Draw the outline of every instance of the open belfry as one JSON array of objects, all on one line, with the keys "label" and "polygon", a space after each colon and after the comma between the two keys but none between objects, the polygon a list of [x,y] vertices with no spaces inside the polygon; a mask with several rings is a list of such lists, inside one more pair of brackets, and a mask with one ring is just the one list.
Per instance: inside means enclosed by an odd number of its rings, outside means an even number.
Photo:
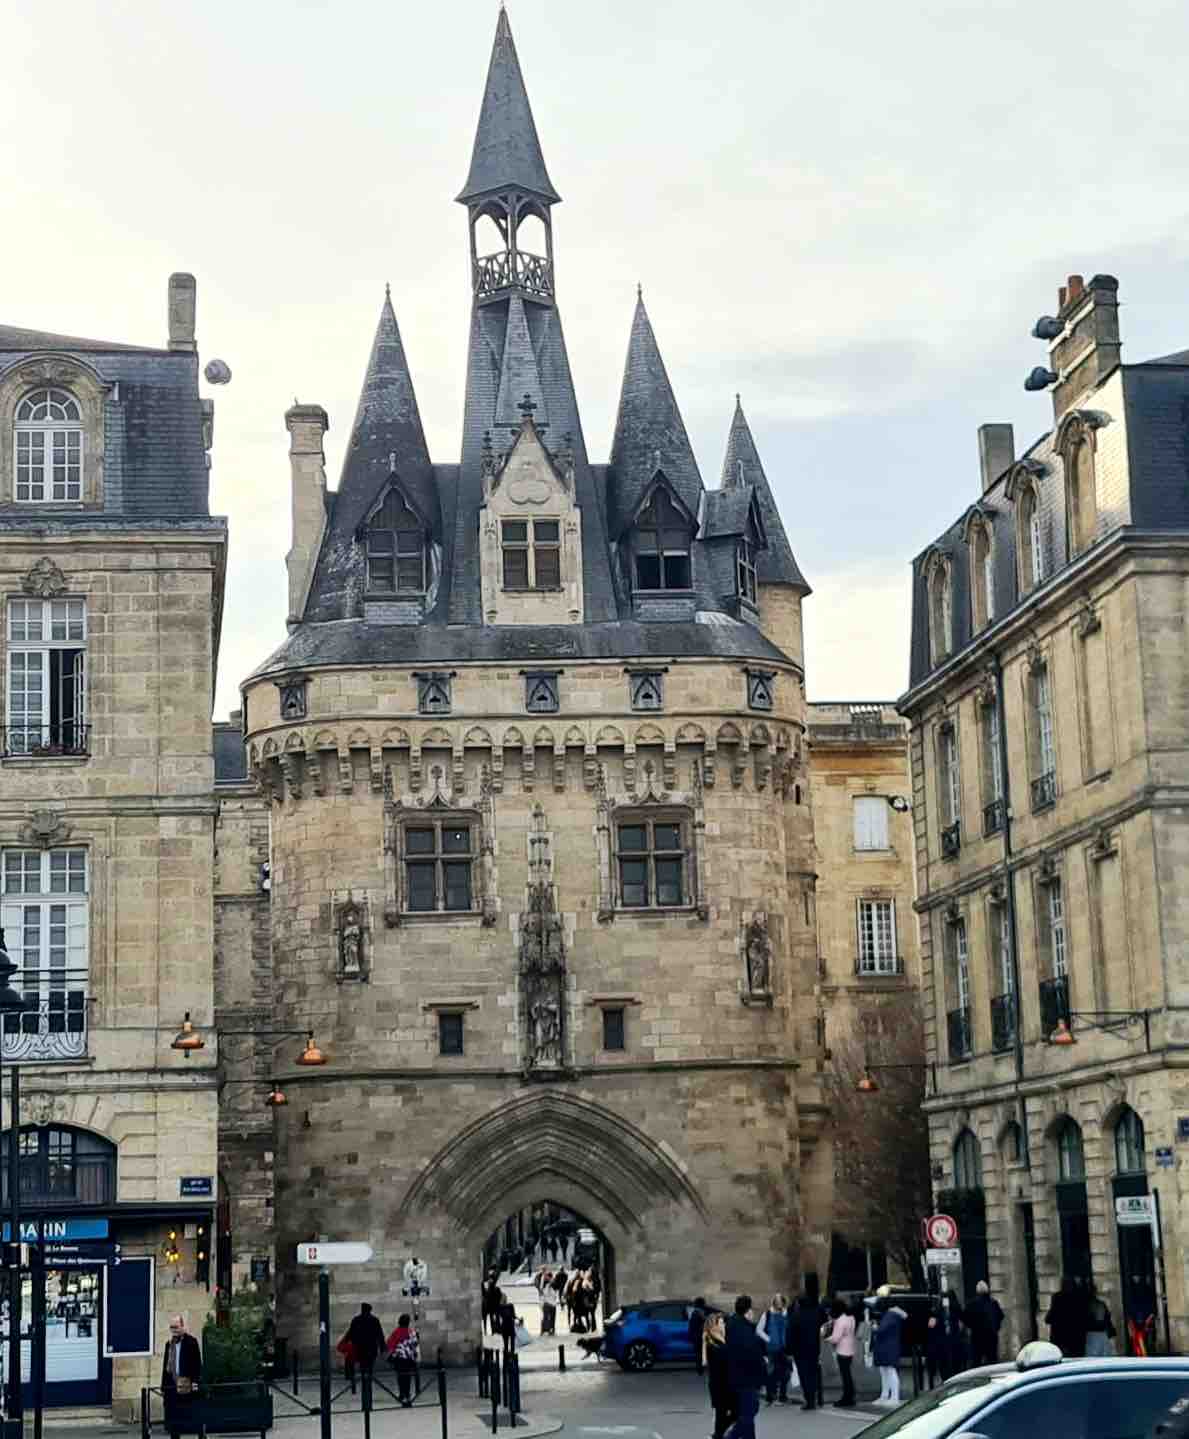
[{"label": "open belfry", "polygon": [[827,1267],[831,1162],[819,1065],[813,823],[807,783],[801,605],[807,593],[742,408],[730,419],[719,487],[704,485],[642,297],[636,303],[610,460],[589,459],[556,298],[555,190],[545,165],[506,14],[500,13],[469,174],[459,196],[470,234],[473,299],[460,460],[431,459],[392,299],[385,297],[337,492],[327,491],[323,447],[329,419],[319,404],[297,403],[286,415],[293,472],[288,639],[241,686],[249,769],[271,802],[271,923],[275,1029],[315,1029],[332,1062],[315,1070],[278,1065],[289,1103],[275,1118],[278,1328],[312,1333],[316,1286],[293,1262],[296,1243],[320,1236],[369,1241],[376,1263],[335,1274],[336,1325],[366,1298],[395,1313],[409,1257],[430,1267],[422,1322],[457,1357],[477,1333],[479,1252],[507,1214],[549,1199],[584,1217],[605,1240],[610,1308],[618,1276],[630,1296],[768,1290]]}]

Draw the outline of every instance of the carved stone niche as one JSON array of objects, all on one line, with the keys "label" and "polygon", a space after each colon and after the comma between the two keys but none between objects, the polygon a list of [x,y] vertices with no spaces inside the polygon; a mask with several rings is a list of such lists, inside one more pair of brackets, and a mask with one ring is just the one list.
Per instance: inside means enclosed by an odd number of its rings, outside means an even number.
[{"label": "carved stone niche", "polygon": [[349,890],[346,899],[334,903],[334,931],[336,958],[336,978],[338,982],[367,982],[370,971],[370,957],[368,950],[369,925],[366,900],[356,900]]},{"label": "carved stone niche", "polygon": [[1042,885],[1050,885],[1060,880],[1060,867],[1058,858],[1055,854],[1046,852],[1040,856],[1037,866],[1037,881]]},{"label": "carved stone niche", "polygon": [[67,825],[60,814],[48,809],[40,809],[32,812],[29,819],[21,826],[18,833],[22,844],[46,849],[63,844],[68,840],[71,833],[71,826]]},{"label": "carved stone niche", "polygon": [[282,721],[293,721],[306,718],[308,706],[308,678],[303,675],[292,675],[278,681],[280,717]]},{"label": "carved stone niche", "polygon": [[773,1002],[772,983],[772,970],[773,948],[769,925],[769,918],[766,911],[756,910],[750,920],[744,924],[741,944],[744,963],[744,1003],[771,1006]]},{"label": "carved stone niche", "polygon": [[28,595],[43,598],[55,598],[66,592],[68,585],[65,575],[52,559],[42,556],[21,579],[22,591]]}]

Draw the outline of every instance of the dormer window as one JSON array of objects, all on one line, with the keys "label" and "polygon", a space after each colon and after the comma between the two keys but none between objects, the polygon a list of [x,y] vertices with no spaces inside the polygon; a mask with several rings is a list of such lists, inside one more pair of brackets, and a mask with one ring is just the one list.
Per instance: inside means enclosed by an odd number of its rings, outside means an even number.
[{"label": "dormer window", "polygon": [[368,525],[366,538],[367,556],[367,588],[370,593],[417,595],[424,593],[427,586],[427,551],[425,531],[417,517],[398,492],[392,489]]},{"label": "dormer window", "polygon": [[636,586],[642,590],[687,590],[691,588],[690,533],[686,519],[663,492],[658,491],[637,520],[635,538],[636,564]]},{"label": "dormer window", "polygon": [[994,581],[992,563],[992,532],[987,520],[976,520],[969,530],[970,564],[970,582],[973,628],[977,632],[990,623],[995,613]]},{"label": "dormer window", "polygon": [[15,497],[18,502],[30,503],[76,501],[82,500],[83,423],[78,403],[66,390],[45,388],[32,392],[17,406],[15,422]]},{"label": "dormer window", "polygon": [[755,559],[756,547],[752,542],[745,538],[738,540],[737,559],[737,592],[738,596],[754,605],[756,603],[757,589],[756,563]]},{"label": "dormer window", "polygon": [[944,559],[936,553],[926,569],[931,656],[934,665],[940,664],[951,652],[953,647],[952,626],[952,606],[949,568]]}]

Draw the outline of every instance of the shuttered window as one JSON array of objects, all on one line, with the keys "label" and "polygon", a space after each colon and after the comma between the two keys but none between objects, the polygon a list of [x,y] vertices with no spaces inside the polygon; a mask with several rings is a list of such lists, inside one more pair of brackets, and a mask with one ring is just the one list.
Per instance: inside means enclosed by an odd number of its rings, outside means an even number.
[{"label": "shuttered window", "polygon": [[889,806],[885,796],[859,796],[854,799],[853,817],[854,821],[854,848],[861,851],[890,849],[889,830]]}]

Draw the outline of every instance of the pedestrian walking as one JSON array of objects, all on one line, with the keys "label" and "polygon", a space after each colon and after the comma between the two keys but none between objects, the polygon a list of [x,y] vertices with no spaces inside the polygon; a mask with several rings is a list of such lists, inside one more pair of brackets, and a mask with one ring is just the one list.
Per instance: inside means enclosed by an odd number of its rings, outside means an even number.
[{"label": "pedestrian walking", "polygon": [[489,1270],[481,1285],[481,1324],[483,1332],[497,1333],[497,1317],[498,1271],[494,1268]]},{"label": "pedestrian walking", "polygon": [[349,1364],[357,1365],[361,1373],[370,1376],[373,1372],[377,1356],[384,1350],[386,1339],[383,1327],[372,1311],[372,1306],[366,1302],[361,1305],[360,1312],[352,1318],[344,1339],[350,1346]]},{"label": "pedestrian walking", "polygon": [[889,1293],[883,1292],[886,1286],[882,1286],[876,1308],[878,1318],[872,1340],[873,1362],[880,1372],[881,1384],[880,1396],[875,1402],[881,1406],[894,1407],[900,1404],[900,1382],[899,1367],[902,1355],[903,1326],[908,1316],[906,1312],[892,1301]]},{"label": "pedestrian walking", "polygon": [[966,1346],[963,1328],[964,1312],[956,1292],[951,1288],[932,1304],[926,1328],[925,1358],[929,1389],[933,1388],[939,1380],[943,1383],[966,1367]]},{"label": "pedestrian walking", "polygon": [[699,1376],[704,1372],[703,1337],[707,1314],[705,1297],[697,1297],[691,1307],[688,1319],[687,1332],[694,1354],[696,1371]]},{"label": "pedestrian walking", "polygon": [[836,1298],[831,1308],[831,1321],[824,1336],[833,1349],[842,1383],[842,1393],[840,1398],[834,1402],[834,1407],[853,1407],[855,1403],[855,1394],[852,1371],[856,1344],[856,1325],[855,1318],[841,1298]]},{"label": "pedestrian walking", "polygon": [[402,1407],[412,1407],[413,1400],[412,1389],[420,1358],[418,1331],[412,1326],[411,1316],[405,1313],[398,1316],[398,1324],[388,1339],[387,1350],[396,1372],[399,1401]]},{"label": "pedestrian walking", "polygon": [[202,1376],[202,1356],[199,1341],[187,1331],[185,1317],[181,1314],[174,1314],[169,1321],[169,1337],[164,1351],[161,1384],[166,1423],[172,1439],[177,1439],[181,1430],[194,1428],[186,1411],[194,1398],[197,1386]]},{"label": "pedestrian walking", "polygon": [[709,1396],[714,1418],[712,1439],[723,1439],[735,1416],[728,1372],[728,1360],[726,1346],[726,1317],[718,1311],[705,1316],[699,1348],[699,1373],[704,1369],[707,1375]]},{"label": "pedestrian walking", "polygon": [[1059,1291],[1053,1295],[1045,1320],[1050,1329],[1050,1339],[1067,1358],[1083,1357],[1085,1353],[1088,1318],[1086,1296],[1074,1278],[1068,1275],[1063,1277]]},{"label": "pedestrian walking", "polygon": [[802,1402],[806,1411],[819,1407],[819,1373],[821,1334],[823,1319],[820,1304],[803,1292],[798,1298],[787,1322],[786,1337],[786,1348],[795,1366],[803,1397]]},{"label": "pedestrian walking", "polygon": [[502,1290],[497,1290],[497,1333],[501,1336],[504,1354],[515,1353],[517,1317],[514,1306]]},{"label": "pedestrian walking", "polygon": [[777,1293],[757,1325],[757,1334],[766,1344],[769,1367],[766,1388],[766,1402],[770,1405],[774,1402],[787,1403],[790,1363],[786,1346],[788,1325],[787,1298],[781,1293]]},{"label": "pedestrian walking", "polygon": [[731,1439],[755,1439],[755,1419],[759,1409],[760,1395],[766,1384],[767,1374],[764,1343],[756,1334],[751,1296],[744,1294],[736,1299],[733,1314],[727,1322],[726,1331],[727,1374],[734,1418],[727,1432]]},{"label": "pedestrian walking", "polygon": [[1087,1318],[1087,1329],[1085,1343],[1085,1357],[1106,1357],[1113,1354],[1116,1334],[1109,1307],[1098,1295],[1092,1281],[1088,1289]]},{"label": "pedestrian walking", "polygon": [[1004,1321],[1004,1312],[998,1301],[991,1295],[988,1282],[981,1280],[977,1282],[975,1298],[965,1307],[965,1321],[969,1330],[972,1368],[998,1362],[999,1352],[999,1334]]}]

